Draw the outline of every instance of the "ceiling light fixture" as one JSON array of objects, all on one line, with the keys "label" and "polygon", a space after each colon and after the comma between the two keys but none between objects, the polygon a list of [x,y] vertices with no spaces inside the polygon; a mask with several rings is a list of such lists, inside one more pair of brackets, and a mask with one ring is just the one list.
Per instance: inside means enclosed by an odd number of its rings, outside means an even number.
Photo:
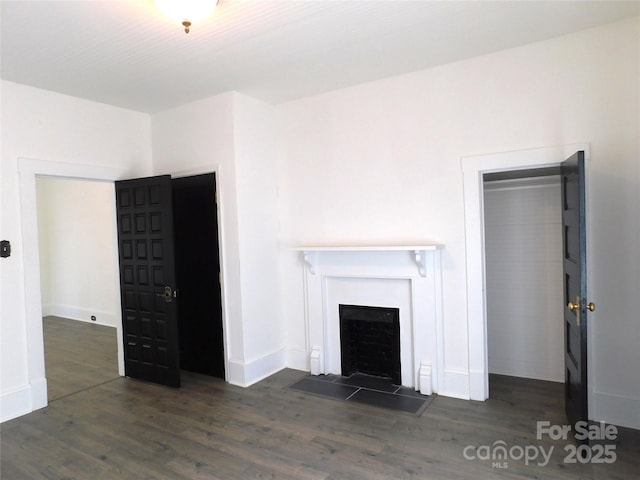
[{"label": "ceiling light fixture", "polygon": [[192,22],[197,22],[209,16],[217,5],[218,0],[155,0],[156,6],[168,17],[174,20],[181,22],[185,29],[185,33],[189,33]]}]

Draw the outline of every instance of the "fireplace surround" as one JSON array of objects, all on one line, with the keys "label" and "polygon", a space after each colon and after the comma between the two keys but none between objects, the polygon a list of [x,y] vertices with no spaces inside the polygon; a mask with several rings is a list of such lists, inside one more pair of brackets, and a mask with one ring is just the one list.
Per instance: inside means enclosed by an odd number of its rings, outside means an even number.
[{"label": "fireplace surround", "polygon": [[427,394],[438,391],[438,385],[442,384],[443,342],[441,276],[439,245],[423,245],[419,246],[327,246],[297,247],[305,267],[304,281],[306,342],[309,355],[308,368],[313,375],[342,373],[340,334],[339,305],[360,305],[399,309],[401,384]]}]

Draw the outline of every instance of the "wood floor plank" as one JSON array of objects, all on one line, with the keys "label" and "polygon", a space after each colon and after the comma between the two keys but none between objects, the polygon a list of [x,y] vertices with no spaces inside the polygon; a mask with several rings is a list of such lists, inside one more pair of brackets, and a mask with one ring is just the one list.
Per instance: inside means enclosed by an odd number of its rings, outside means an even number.
[{"label": "wood floor plank", "polygon": [[45,357],[48,393],[48,400],[52,401],[62,397],[119,377],[118,370],[116,328],[52,316],[43,317],[43,326]]}]

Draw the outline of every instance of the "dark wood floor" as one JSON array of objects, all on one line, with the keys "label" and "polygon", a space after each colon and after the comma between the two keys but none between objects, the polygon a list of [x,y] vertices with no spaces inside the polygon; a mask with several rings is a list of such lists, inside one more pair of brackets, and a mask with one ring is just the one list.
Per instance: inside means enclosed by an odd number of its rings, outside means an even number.
[{"label": "dark wood floor", "polygon": [[[536,420],[547,420],[554,424],[564,424],[561,384],[493,376],[491,382],[492,398],[484,403],[436,397],[422,415],[392,412],[375,407],[328,399],[292,390],[287,387],[307,374],[286,369],[249,388],[236,387],[214,378],[183,372],[181,389],[173,389],[124,378],[118,378],[52,401],[49,407],[1,425],[1,479],[6,480],[45,479],[357,479],[625,479],[640,478],[640,436],[636,430],[623,430],[615,443],[615,464],[565,464],[567,442],[536,438]],[[464,454],[485,446],[491,448],[502,440],[508,447],[554,448],[547,466],[525,465],[524,459],[507,459],[506,469],[494,467],[492,460],[466,459]]]},{"label": "dark wood floor", "polygon": [[115,328],[52,316],[48,316],[43,319],[45,359],[49,402],[119,377],[117,359],[117,340]]}]

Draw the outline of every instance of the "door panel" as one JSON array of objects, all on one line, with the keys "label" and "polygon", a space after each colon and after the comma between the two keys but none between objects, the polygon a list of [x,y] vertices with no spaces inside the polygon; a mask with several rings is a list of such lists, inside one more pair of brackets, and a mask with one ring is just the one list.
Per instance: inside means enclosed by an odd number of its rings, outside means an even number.
[{"label": "door panel", "polygon": [[565,406],[568,419],[573,426],[578,421],[588,420],[587,389],[587,302],[585,202],[585,175],[584,152],[578,152],[561,164],[563,236],[564,301],[565,345]]},{"label": "door panel", "polygon": [[176,299],[174,297],[175,280],[171,177],[166,176],[119,181],[115,183],[118,230],[125,367],[125,374],[130,377],[176,387],[180,385],[178,338]]}]

